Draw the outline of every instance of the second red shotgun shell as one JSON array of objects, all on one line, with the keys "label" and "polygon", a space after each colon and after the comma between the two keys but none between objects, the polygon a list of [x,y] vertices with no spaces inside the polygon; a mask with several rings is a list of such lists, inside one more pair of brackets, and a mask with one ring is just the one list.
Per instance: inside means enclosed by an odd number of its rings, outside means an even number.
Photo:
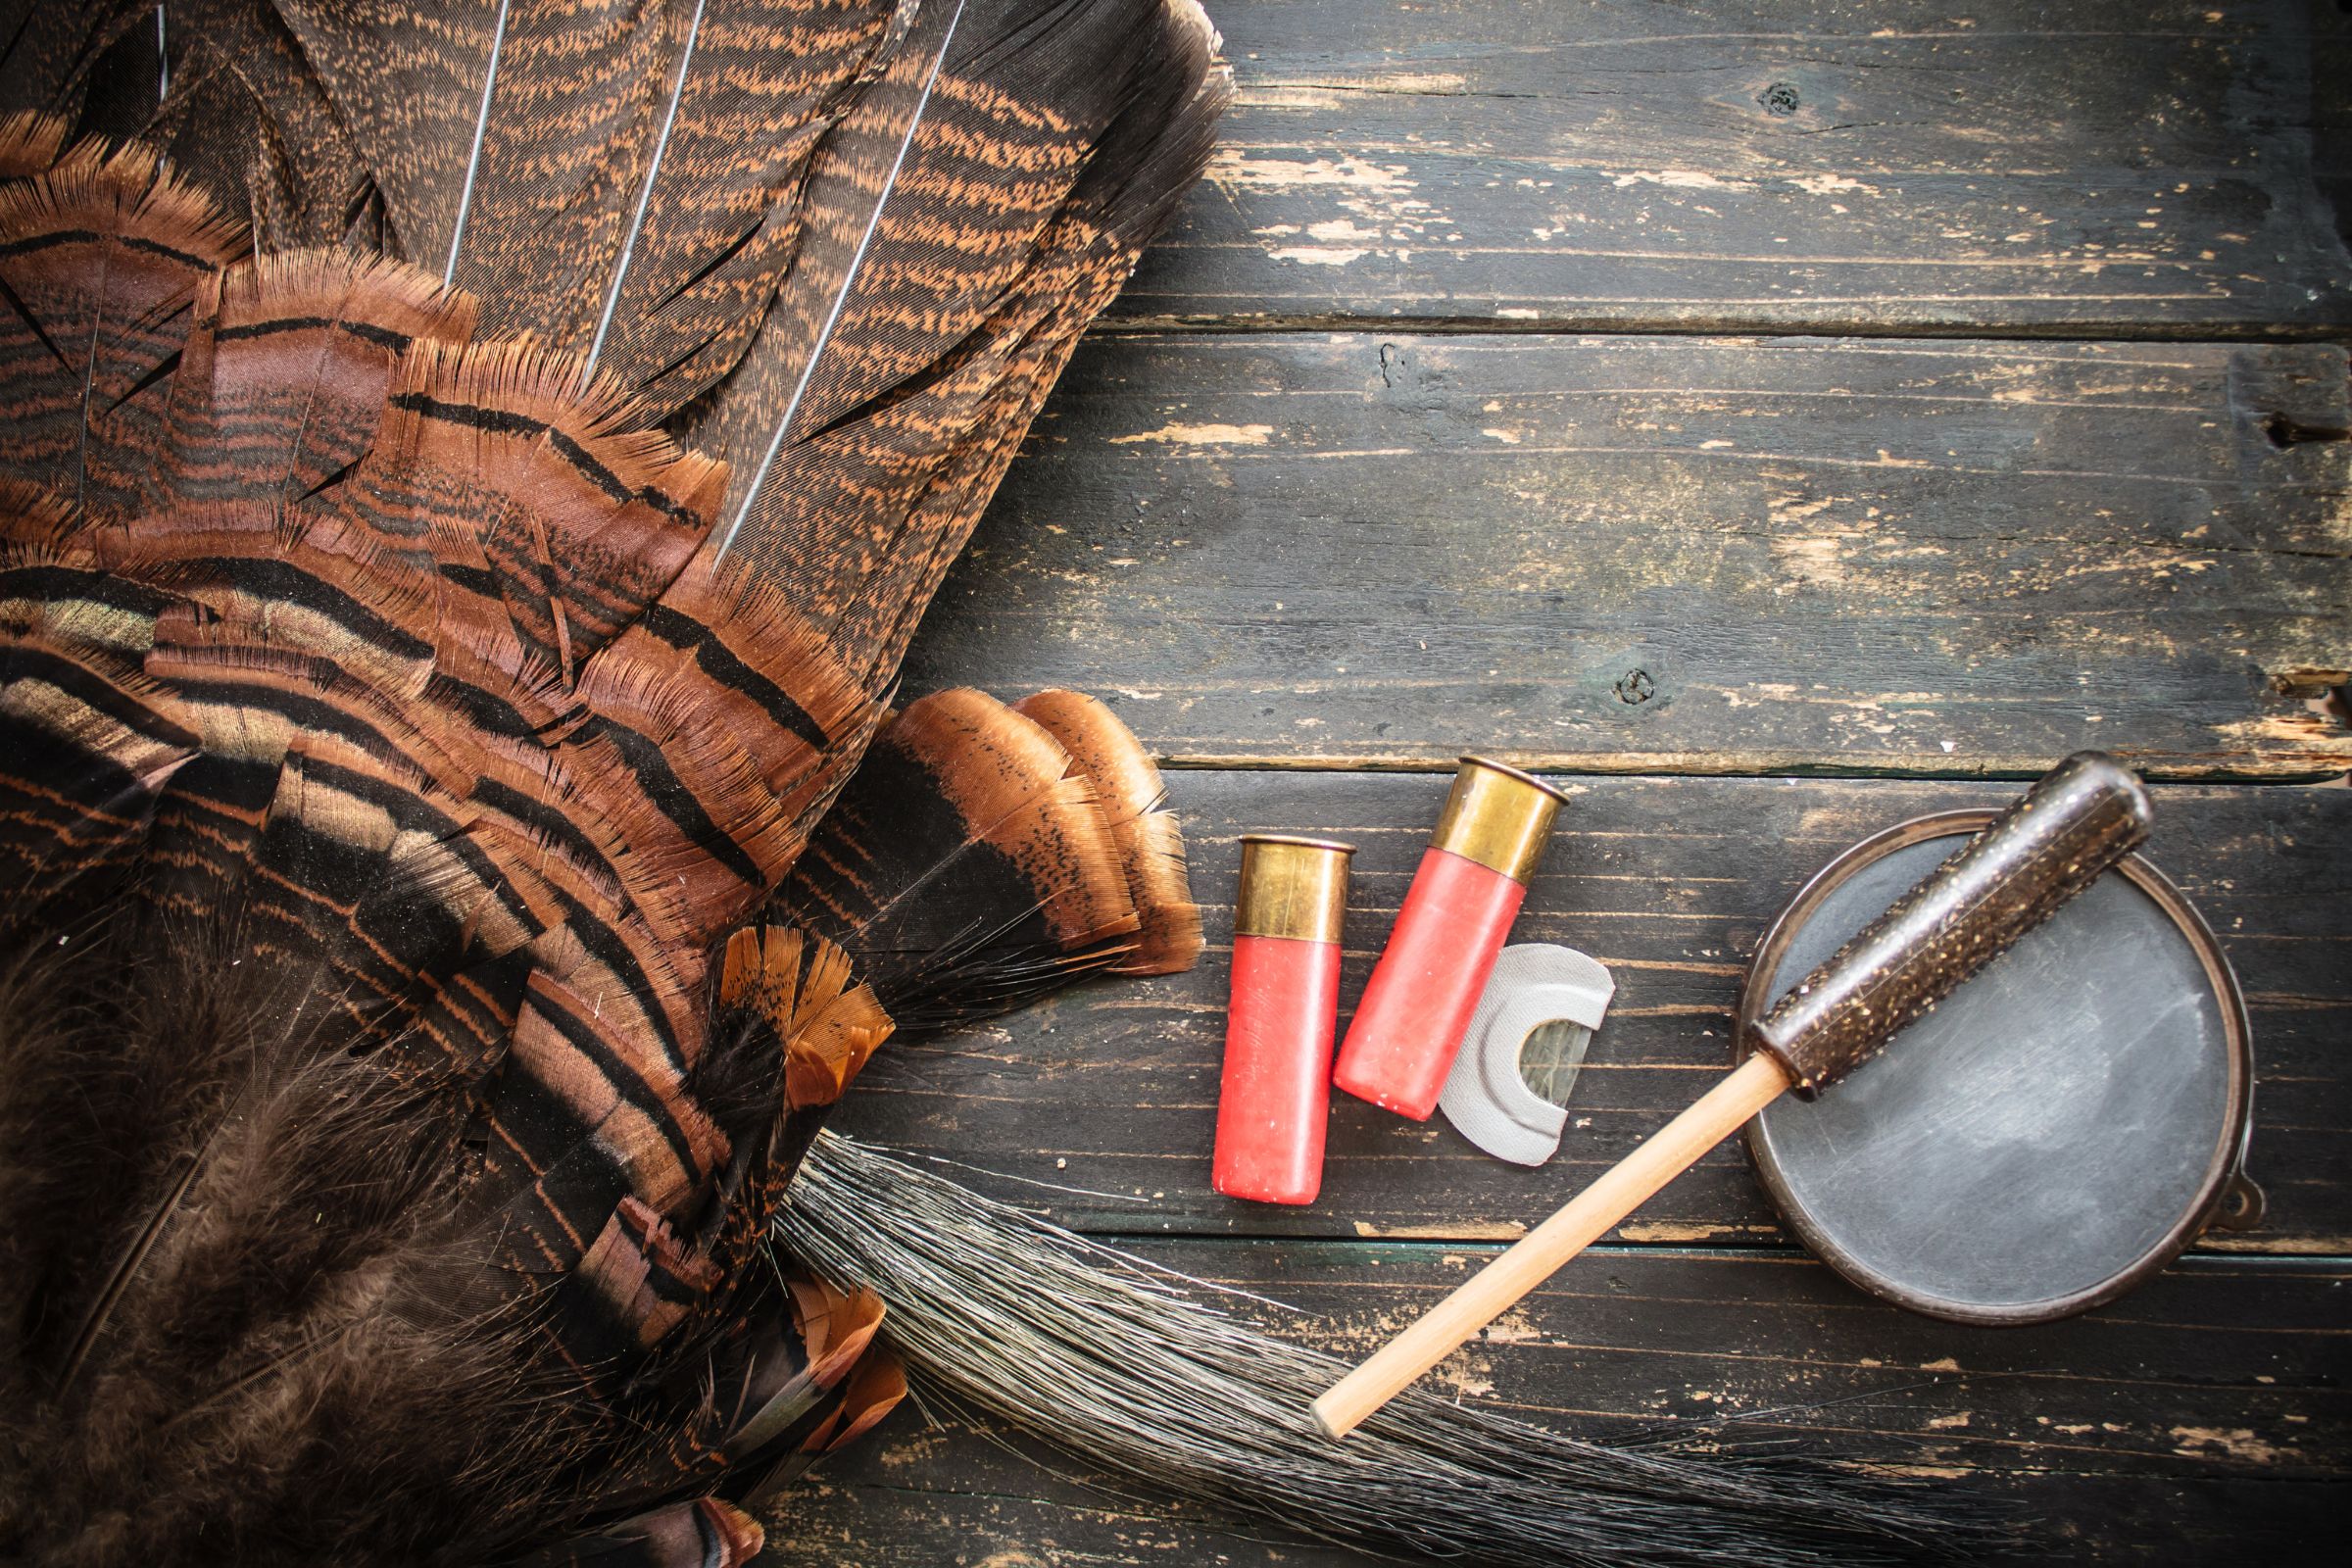
[{"label": "second red shotgun shell", "polygon": [[1319,1192],[1325,1145],[1349,846],[1326,841],[1247,834],[1236,911],[1228,1027],[1220,1092],[1212,1180],[1216,1191],[1231,1197],[1290,1204],[1311,1203]]},{"label": "second red shotgun shell", "polygon": [[1435,1107],[1471,1018],[1521,904],[1564,795],[1532,776],[1479,758],[1463,757],[1444,811],[1358,1005],[1338,1060],[1335,1082],[1348,1093],[1413,1119],[1425,1121]]}]

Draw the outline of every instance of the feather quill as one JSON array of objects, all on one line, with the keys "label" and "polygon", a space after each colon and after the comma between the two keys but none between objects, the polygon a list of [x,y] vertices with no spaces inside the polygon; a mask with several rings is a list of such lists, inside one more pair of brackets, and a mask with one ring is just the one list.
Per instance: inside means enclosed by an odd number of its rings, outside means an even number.
[{"label": "feather quill", "polygon": [[661,417],[701,394],[726,372],[758,327],[787,264],[807,166],[836,115],[854,103],[906,27],[913,0],[613,0],[560,7],[527,0],[459,0],[428,29],[409,6],[280,0],[307,55],[329,62],[320,74],[387,197],[389,220],[413,255],[430,255],[448,282],[483,294],[487,329],[528,332],[551,347],[580,352]]},{"label": "feather quill", "polygon": [[[907,4],[747,4],[745,0],[697,0],[634,215],[622,241],[590,358],[663,417],[703,395],[734,368],[764,317],[799,242],[810,164],[840,117],[896,56],[914,13]],[[788,29],[797,46],[780,54],[773,42]]]},{"label": "feather quill", "polygon": [[480,101],[472,130],[463,183],[460,190],[442,280],[445,286],[455,286],[459,257],[466,238],[466,228],[481,171],[482,150],[489,131],[491,110],[499,80],[499,70],[505,47],[511,0],[496,0],[497,8],[492,24],[487,58],[483,68]]},{"label": "feather quill", "polygon": [[[881,1305],[764,1257],[766,1222],[825,1111],[891,1026],[873,990],[820,932],[748,929],[864,754],[917,607],[853,624],[824,611],[867,591],[822,574],[907,537],[916,587],[960,540],[1088,309],[1047,299],[1072,272],[1074,203],[1107,146],[1150,162],[1121,105],[1204,102],[1208,52],[1156,47],[1190,25],[1162,1],[601,0],[166,0],[166,12],[107,5],[12,32],[43,108],[152,133],[194,154],[183,174],[24,119],[0,133],[0,1557],[36,1563],[243,1562],[734,1564],[759,1532],[710,1494],[768,1487],[875,1420],[904,1387],[871,1347]],[[834,521],[860,542],[796,573],[717,548],[728,471],[653,425],[785,433],[778,465],[824,447],[837,498],[869,457],[878,511]],[[1054,762],[1024,844],[1086,835],[1102,909],[1072,928],[1100,948],[1138,924],[1117,833],[1043,730]],[[251,258],[251,239],[383,240],[425,269],[338,247]],[[1121,275],[1143,234],[1102,225],[1088,277]],[[1200,150],[1191,121],[1158,127],[1189,150],[1150,177],[1189,182]]]},{"label": "feather quill", "polygon": [[[1165,146],[1199,150],[1230,92],[1226,78],[1208,70],[1214,36],[1193,5],[1116,4],[1090,8],[1006,6],[964,16],[933,79],[910,73],[878,88],[871,114],[851,116],[812,178],[812,193],[847,186],[865,202],[829,201],[830,211],[859,220],[811,235],[762,331],[713,410],[686,424],[696,442],[733,459],[728,552],[807,605],[813,623],[876,690],[890,681],[912,624],[906,608],[934,592],[1084,324],[1131,271],[1140,249],[1114,220]],[[962,148],[1002,145],[1018,175],[983,181]],[[902,56],[928,63],[921,24]],[[1042,98],[1057,109],[1033,118],[1020,107]],[[1078,85],[1073,61],[1098,63]],[[929,283],[943,274],[957,278],[953,292]]]},{"label": "feather quill", "polygon": [[[802,356],[799,373],[775,420],[773,431],[742,489],[744,498],[717,543],[721,556],[733,545],[788,436],[794,431],[800,411],[827,352],[843,311],[858,281],[884,213],[888,210],[962,19],[966,0],[954,0],[914,90],[906,122],[854,246],[839,267],[839,283],[831,289],[812,338]],[[917,42],[928,47],[930,39],[918,37]]]},{"label": "feather quill", "polygon": [[695,0],[671,86],[647,163],[645,175],[605,294],[605,303],[585,355],[585,367],[592,374],[597,368],[637,249],[676,124],[685,85],[694,61],[708,0]]}]

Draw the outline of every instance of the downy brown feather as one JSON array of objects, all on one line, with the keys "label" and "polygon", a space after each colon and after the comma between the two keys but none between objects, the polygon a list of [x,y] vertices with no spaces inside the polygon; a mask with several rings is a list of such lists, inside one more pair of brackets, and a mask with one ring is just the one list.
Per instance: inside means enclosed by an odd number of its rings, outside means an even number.
[{"label": "downy brown feather", "polygon": [[[12,33],[41,106],[221,152],[179,172],[31,120],[0,127],[0,1549],[33,1562],[729,1563],[758,1548],[758,1529],[710,1494],[760,1493],[880,1417],[905,1385],[870,1347],[882,1306],[767,1256],[766,1222],[820,1119],[893,1025],[878,990],[835,943],[760,911],[868,748],[907,634],[1083,321],[1124,272],[1168,194],[1196,173],[1215,106],[1203,27],[1164,0],[909,5],[742,0],[608,9],[489,0],[428,12],[378,0],[166,7],[155,52],[113,5]],[[1084,868],[1040,901],[1052,938],[1096,957],[1133,945],[1133,886],[1095,790],[1041,728],[996,708],[1038,790],[953,779],[995,855]],[[794,459],[830,439],[826,517],[796,512],[809,556],[723,549],[732,496],[757,500],[796,468],[744,477],[674,438],[742,428]],[[426,269],[342,248],[357,233],[390,243]],[[253,257],[253,234],[333,247]]]}]

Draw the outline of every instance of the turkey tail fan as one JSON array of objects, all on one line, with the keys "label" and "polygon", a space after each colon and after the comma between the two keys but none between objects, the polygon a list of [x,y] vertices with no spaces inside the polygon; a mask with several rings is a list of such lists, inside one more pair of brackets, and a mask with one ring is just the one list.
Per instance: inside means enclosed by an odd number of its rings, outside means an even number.
[{"label": "turkey tail fan", "polygon": [[[745,1504],[873,1423],[905,1393],[870,1293],[833,1289],[765,1245],[774,1209],[826,1111],[893,1026],[882,1001],[824,931],[755,920],[866,748],[905,639],[1073,339],[1205,156],[1205,30],[1160,2],[468,1],[432,9],[369,0],[106,2],[7,16],[5,103],[62,115],[0,119],[0,1557],[39,1564],[215,1562],[733,1564],[759,1548]],[[1141,810],[1125,771],[1098,795],[1043,727],[999,709],[1043,783],[1035,835],[1011,834],[1021,784],[995,783],[997,840],[1037,853],[1085,840],[1085,898],[1049,900],[1074,952],[1125,953],[1167,879],[1123,861]],[[722,552],[730,470],[657,427],[752,430],[794,463],[834,434],[824,537],[906,541],[880,616],[885,561]],[[136,131],[181,157],[89,140],[90,130]]]},{"label": "turkey tail fan", "polygon": [[1143,750],[1106,708],[1077,694],[1050,691],[1011,708],[977,690],[934,693],[907,706],[878,733],[861,765],[780,889],[772,912],[841,944],[902,1029],[928,1030],[1017,1006],[1089,972],[1161,973],[1188,967],[1200,952],[1199,915],[1185,885],[1180,837],[1158,806],[1158,779]]},{"label": "turkey tail fan", "polygon": [[[462,0],[429,10],[380,0],[164,0],[167,95],[151,122],[266,239],[317,245],[366,237],[478,299],[484,332],[526,332],[545,349],[576,353],[629,394],[639,416],[732,466],[716,549],[798,608],[855,680],[878,693],[1084,326],[1116,291],[1201,166],[1231,86],[1197,0]],[[75,37],[44,43],[65,101],[119,53],[120,17],[104,6]],[[150,77],[136,73],[113,94],[137,100]]]},{"label": "turkey tail fan", "polygon": [[[182,138],[227,124],[255,150],[189,170],[260,229],[342,242],[370,223],[415,255],[446,215],[455,271],[326,248],[251,257],[252,233],[147,152],[77,143],[53,120],[0,122],[0,1557],[36,1563],[336,1562],[725,1564],[756,1550],[758,1531],[713,1494],[750,1499],[881,1417],[905,1384],[874,1345],[880,1300],[825,1285],[764,1246],[772,1211],[825,1110],[891,1027],[882,1003],[821,932],[753,919],[863,753],[917,604],[898,602],[883,632],[835,641],[815,582],[715,549],[728,470],[652,428],[661,370],[713,417],[737,390],[719,381],[808,256],[845,299],[862,274],[810,236],[872,226],[891,260],[807,359],[825,397],[883,361],[918,279],[950,318],[1004,318],[907,507],[969,523],[1084,314],[1063,298],[1013,322],[1000,246],[911,255],[956,156],[967,185],[1029,168],[1017,141],[973,154],[975,122],[915,135],[880,184],[847,121],[879,92],[904,122],[910,11],[838,6],[512,7],[422,9],[287,3],[273,65],[231,89],[182,28],[153,126]],[[1159,84],[1083,14],[1160,17],[1159,7],[975,4],[963,25],[988,46],[919,92],[952,106],[1001,81],[1074,95],[1074,109],[999,94],[988,113],[1053,128],[1056,180],[1022,209],[1010,252],[1068,261],[1072,200],[1111,145],[1140,149],[1099,232],[1126,245],[1200,161],[1197,118],[1162,126],[1181,153],[1102,103],[1086,54],[1102,51],[1136,103],[1199,101],[1204,57]],[[1083,944],[1118,951],[1140,926],[1114,822],[1042,728],[1013,714],[1092,845]],[[466,174],[448,216],[431,91],[382,97],[400,55],[480,47]],[[50,85],[86,119],[138,101],[128,37],[84,32]],[[802,105],[740,189],[694,166],[786,101]],[[858,397],[921,409],[926,369],[903,355]],[[342,142],[288,148],[290,104],[330,111]],[[1052,43],[1065,71],[990,77]],[[725,96],[755,55],[784,82]],[[376,27],[373,33],[337,56],[327,25]]]},{"label": "turkey tail fan", "polygon": [[695,418],[697,441],[747,469],[760,454],[748,439],[711,445],[702,428],[724,401],[732,427],[765,432],[797,401],[796,438],[920,369],[985,318],[1088,167],[1103,158],[1156,168],[1153,190],[1129,195],[1107,216],[1132,253],[1206,157],[1165,122],[1209,80],[1209,30],[1191,0],[459,0],[428,9],[378,0],[104,0],[85,8],[34,3],[17,27],[0,107],[61,114],[77,133],[143,134],[276,244],[329,244],[356,233],[482,299],[485,331],[527,331],[547,347],[580,353],[662,419],[726,379],[757,337],[764,347],[747,381]]},{"label": "turkey tail fan", "polygon": [[647,1521],[580,1547],[703,1563],[750,1547],[724,1511],[663,1514],[746,1465],[785,1466],[879,1415],[894,1386],[865,1356],[880,1303],[771,1270],[757,1240],[817,1115],[879,1039],[881,1012],[821,944],[760,932],[759,983],[712,984],[711,952],[779,876],[827,757],[861,740],[871,707],[786,619],[721,618],[678,574],[710,525],[723,470],[620,423],[576,368],[523,345],[467,343],[467,306],[399,265],[321,253],[205,270],[225,245],[192,194],[137,154],[51,153],[56,135],[9,128],[11,166],[52,164],[0,193],[0,361],[15,420],[0,496],[0,849],[10,920],[0,976],[0,1556],[39,1563],[214,1561],[225,1540],[248,1561],[490,1562],[559,1540],[626,1503]]}]

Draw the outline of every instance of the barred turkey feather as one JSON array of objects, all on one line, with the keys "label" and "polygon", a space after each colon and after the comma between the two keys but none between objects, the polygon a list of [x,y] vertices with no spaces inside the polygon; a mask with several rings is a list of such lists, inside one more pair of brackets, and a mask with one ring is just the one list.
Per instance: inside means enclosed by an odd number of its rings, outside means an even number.
[{"label": "barred turkey feather", "polygon": [[1164,808],[1166,795],[1157,768],[1133,735],[1100,700],[1076,691],[1048,689],[1014,703],[1013,710],[1040,725],[1070,757],[1072,768],[1093,783],[1139,920],[1135,942],[1108,961],[1109,972],[1136,975],[1175,974],[1191,967],[1202,949],[1200,910],[1191,896],[1181,834],[1174,814]]},{"label": "barred turkey feather", "polygon": [[[1010,707],[980,691],[961,689],[928,695],[893,716],[776,896],[770,909],[843,947],[903,1029],[935,1029],[1014,1008],[1090,971],[1162,973],[1189,967],[1201,950],[1198,912],[1185,882],[1181,844],[1158,806],[1158,773],[1108,710],[1072,692],[1043,692]],[[1031,713],[1044,712],[1060,726],[1051,730]]]},{"label": "barred turkey feather", "polygon": [[[1190,0],[723,0],[612,5],[542,0],[196,0],[22,9],[0,21],[8,117],[0,128],[0,1559],[44,1564],[251,1562],[731,1565],[760,1547],[747,1505],[880,1417],[905,1385],[874,1340],[882,1304],[770,1254],[769,1221],[819,1122],[895,1023],[849,951],[766,908],[885,717],[901,649],[1074,337],[1200,165],[1224,90]],[[838,514],[793,514],[825,564],[721,548],[745,468],[828,436]],[[1091,295],[1037,303],[1075,275],[1067,208],[1092,179]],[[1087,797],[1107,896],[1137,921],[1108,822]],[[981,197],[992,179],[1026,192],[1002,213]]]}]

